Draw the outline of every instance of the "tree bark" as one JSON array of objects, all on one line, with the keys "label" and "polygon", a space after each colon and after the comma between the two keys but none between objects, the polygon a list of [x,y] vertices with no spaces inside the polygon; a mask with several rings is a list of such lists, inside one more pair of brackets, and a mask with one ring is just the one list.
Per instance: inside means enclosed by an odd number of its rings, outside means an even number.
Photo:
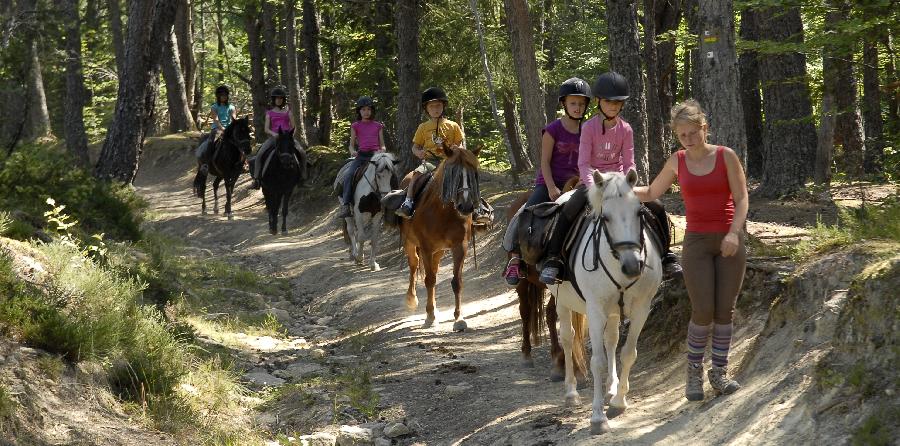
[{"label": "tree bark", "polygon": [[192,120],[196,128],[200,104],[194,101],[194,96],[196,76],[196,62],[194,57],[192,23],[192,9],[190,0],[178,0],[176,7],[176,12],[174,28],[178,46],[177,46],[184,87],[188,101]]},{"label": "tree bark", "polygon": [[95,172],[98,178],[110,180],[114,179],[131,184],[137,172],[144,139],[153,117],[155,98],[158,91],[158,78],[163,49],[159,42],[165,42],[167,36],[172,30],[175,12],[175,0],[133,0],[129,6],[127,36],[125,44],[125,62],[118,89],[118,96],[113,119],[110,125]]},{"label": "tree bark", "polygon": [[308,135],[312,144],[318,144],[323,140],[320,131],[320,124],[316,121],[321,109],[323,76],[322,57],[320,47],[320,17],[313,0],[302,0],[303,27],[301,36],[306,64],[306,73],[308,81],[306,87],[307,91],[306,112],[307,127],[310,131]]},{"label": "tree bark", "polygon": [[285,47],[287,65],[285,69],[287,76],[291,112],[296,124],[295,133],[295,138],[305,147],[310,146],[304,118],[305,112],[304,98],[300,89],[297,57],[296,34],[294,25],[296,0],[286,0],[284,4],[284,11],[283,15],[284,25]]},{"label": "tree bark", "polygon": [[65,138],[68,151],[72,154],[81,167],[88,168],[90,164],[86,135],[84,125],[83,110],[85,103],[85,94],[82,62],[80,24],[78,9],[78,0],[65,0],[62,4],[63,12],[65,17],[66,35],[66,84],[65,115]]},{"label": "tree bark", "polygon": [[[827,41],[823,50],[826,57],[823,63],[823,78],[826,90],[834,96],[836,116],[835,123],[835,140],[841,144],[842,166],[849,175],[858,177],[862,172],[862,168],[865,136],[857,100],[857,82],[852,62],[856,42],[841,42]],[[850,3],[845,0],[829,0],[830,11],[826,13],[825,22],[826,32],[836,32],[840,23],[850,16],[851,9]]]},{"label": "tree bark", "polygon": [[[47,104],[38,45],[39,35],[35,29],[36,19],[25,25],[23,36],[27,53],[26,60],[26,109],[25,122],[21,138],[25,141],[30,141],[51,135],[50,119]],[[19,2],[20,13],[35,16],[37,7],[35,0],[23,0]]]},{"label": "tree bark", "polygon": [[374,9],[372,16],[374,21],[372,31],[374,35],[373,42],[375,51],[376,69],[374,74],[375,80],[375,91],[378,101],[382,104],[379,108],[384,115],[385,132],[384,130],[386,149],[393,152],[398,143],[395,137],[395,123],[394,118],[396,114],[394,75],[390,67],[395,65],[396,56],[396,45],[394,37],[393,10],[393,2],[389,1],[371,2]]},{"label": "tree bark", "polygon": [[261,9],[262,13],[260,17],[261,21],[263,42],[263,48],[265,53],[266,69],[266,85],[273,86],[281,81],[279,69],[280,58],[278,54],[281,43],[277,37],[276,27],[275,12],[273,5],[270,1],[263,0]]},{"label": "tree bark", "polygon": [[177,35],[172,31],[164,43],[162,66],[162,71],[166,86],[169,121],[169,133],[177,133],[195,129],[190,108],[178,51]]},{"label": "tree bark", "polygon": [[120,0],[107,0],[110,24],[110,31],[114,49],[117,75],[121,81],[123,72],[125,57],[123,26],[120,4]]},{"label": "tree bark", "polygon": [[656,42],[656,31],[655,14],[657,3],[663,3],[663,0],[644,0],[644,42],[643,55],[647,74],[647,90],[648,94],[646,98],[647,140],[649,167],[648,178],[654,177],[662,168],[668,156],[669,152],[664,133],[666,112],[662,109],[659,93],[660,87],[658,48]]},{"label": "tree bark", "polygon": [[[328,50],[328,63],[326,71],[327,85],[323,86],[322,91],[318,118],[319,132],[319,140],[322,145],[330,145],[331,139],[331,132],[333,117],[332,103],[334,95],[334,85],[337,68],[339,49],[332,38],[326,41],[326,46]],[[326,12],[323,16],[323,23],[327,29],[332,29],[333,25],[330,13]]]},{"label": "tree bark", "polygon": [[397,45],[397,75],[398,89],[396,123],[397,145],[400,149],[403,171],[408,172],[417,167],[419,161],[411,152],[411,142],[418,124],[418,118],[420,114],[420,69],[418,39],[421,10],[417,0],[395,0],[395,29]]},{"label": "tree bark", "polygon": [[699,0],[700,49],[698,70],[700,74],[697,78],[702,104],[707,112],[711,127],[710,143],[723,145],[732,148],[746,167],[747,140],[739,91],[739,77],[735,47],[734,12],[732,0]]},{"label": "tree bark", "polygon": [[[762,80],[763,112],[765,118],[763,140],[765,149],[762,182],[757,192],[762,196],[777,197],[791,194],[803,188],[806,180],[814,173],[809,161],[815,159],[817,140],[815,127],[812,121],[812,107],[807,79],[806,56],[800,52],[782,52],[759,55],[759,76]],[[766,8],[759,11],[759,35],[771,39],[774,45],[803,44],[803,25],[799,7]]]},{"label": "tree bark", "polygon": [[[744,114],[744,125],[747,138],[747,175],[752,178],[761,179],[763,174],[764,155],[762,113],[762,106],[760,92],[760,80],[758,54],[752,50],[746,50],[740,54],[738,63],[740,76],[741,102]],[[741,21],[740,36],[743,41],[760,41],[759,20],[759,14],[756,9],[746,8],[741,11]]]},{"label": "tree bark", "polygon": [[[545,63],[543,68],[547,72],[552,72],[556,66],[557,50],[557,33],[554,28],[555,22],[553,4],[553,0],[543,0],[543,11],[541,19],[542,27],[542,48],[545,55]],[[544,105],[547,123],[554,121],[557,117],[557,112],[559,108],[558,86],[550,83],[544,83]]]},{"label": "tree bark", "polygon": [[884,147],[883,123],[881,101],[879,74],[878,38],[870,39],[863,47],[863,79],[864,103],[863,116],[865,125],[866,147],[864,161],[864,173],[873,174],[880,173],[882,169],[882,162]]},{"label": "tree bark", "polygon": [[223,9],[222,0],[215,0],[215,5],[216,9],[214,14],[215,16],[216,31],[217,47],[217,55],[216,62],[218,70],[217,77],[217,81],[220,85],[224,83],[226,70],[225,71],[226,50],[224,38]]},{"label": "tree bark", "polygon": [[649,173],[647,130],[647,110],[644,79],[641,64],[641,55],[638,31],[637,3],[629,0],[606,0],[608,35],[617,37],[609,40],[610,69],[624,75],[628,82],[630,96],[621,112],[622,116],[631,126],[633,131],[635,168],[641,183],[647,184]]},{"label": "tree bark", "polygon": [[[517,166],[522,166],[526,165],[533,166],[521,138],[521,129],[517,120],[516,105],[514,101],[515,96],[512,91],[506,90],[502,96],[502,104],[504,112],[506,139],[510,143],[509,150],[512,158]],[[513,180],[518,183],[517,172],[513,171]],[[539,162],[535,165],[539,166]]]},{"label": "tree bark", "polygon": [[[676,43],[674,37],[669,37],[657,43],[657,91],[660,109],[663,117],[663,141],[667,157],[674,141],[673,134],[668,124],[669,111],[674,104],[675,96],[678,85],[678,76],[676,58]],[[677,29],[681,20],[682,12],[682,0],[655,0],[655,28],[656,40],[662,34]],[[648,94],[653,91],[648,88]]]},{"label": "tree bark", "polygon": [[831,170],[833,159],[835,128],[834,97],[830,92],[826,91],[823,94],[818,133],[817,150],[815,159],[814,174],[814,183],[821,185],[830,185],[832,174]]},{"label": "tree bark", "polygon": [[267,135],[264,130],[266,108],[268,101],[264,76],[263,59],[263,47],[259,37],[264,26],[256,5],[249,2],[245,7],[244,14],[244,27],[248,37],[248,53],[250,57],[250,79],[249,86],[252,99],[253,120],[256,142],[261,143],[267,139]]},{"label": "tree bark", "polygon": [[886,84],[894,86],[887,91],[888,95],[887,101],[889,130],[893,133],[900,132],[900,81],[897,77],[894,59],[894,51],[891,33],[889,31],[883,39],[883,43],[887,53],[885,63]]},{"label": "tree bark", "polygon": [[541,143],[541,131],[546,124],[546,115],[535,55],[532,21],[529,12],[527,0],[504,0],[508,31],[514,60],[516,78],[519,86],[519,93],[522,100],[522,112],[525,125],[525,133],[531,159],[536,162],[540,159]]}]

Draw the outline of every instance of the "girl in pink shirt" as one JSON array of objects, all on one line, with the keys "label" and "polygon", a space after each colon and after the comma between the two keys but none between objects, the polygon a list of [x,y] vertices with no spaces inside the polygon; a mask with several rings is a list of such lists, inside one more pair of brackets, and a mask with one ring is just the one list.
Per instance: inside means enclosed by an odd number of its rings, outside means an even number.
[{"label": "girl in pink shirt", "polygon": [[[614,72],[605,72],[598,77],[592,89],[593,94],[597,99],[599,113],[585,123],[581,131],[578,159],[579,175],[582,183],[564,205],[547,248],[547,256],[540,277],[541,282],[548,284],[556,284],[558,276],[564,265],[560,257],[563,245],[574,221],[587,203],[587,188],[594,183],[591,171],[626,173],[635,167],[633,133],[630,125],[619,116],[625,102],[629,97],[627,80],[621,74]],[[664,252],[663,263],[666,275],[670,276],[679,275],[682,269],[669,249],[670,241],[668,219],[662,204],[658,202],[645,203],[663,227],[659,235],[662,240]]]},{"label": "girl in pink shirt", "polygon": [[354,174],[358,168],[371,160],[374,154],[385,151],[383,131],[384,125],[380,122],[373,119],[375,103],[373,99],[367,96],[361,96],[356,103],[356,109],[358,120],[351,125],[349,151],[353,160],[343,179],[343,184],[340,210],[337,218],[343,218],[350,217],[352,213],[352,198],[351,193]]}]

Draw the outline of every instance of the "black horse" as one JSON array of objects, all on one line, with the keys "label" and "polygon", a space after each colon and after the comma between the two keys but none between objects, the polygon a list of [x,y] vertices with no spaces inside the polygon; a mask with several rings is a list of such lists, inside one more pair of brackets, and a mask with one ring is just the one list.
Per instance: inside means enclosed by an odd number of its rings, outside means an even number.
[{"label": "black horse", "polygon": [[202,213],[206,215],[206,201],[205,196],[207,175],[211,174],[216,177],[213,183],[214,201],[213,215],[218,213],[218,188],[222,180],[225,179],[226,196],[225,215],[230,221],[233,217],[231,203],[234,187],[239,176],[243,171],[243,165],[251,149],[251,132],[247,117],[233,121],[224,131],[219,141],[210,141],[205,156],[208,161],[208,173],[199,168],[193,183],[195,194],[202,199]]},{"label": "black horse", "polygon": [[258,158],[254,161],[263,163],[260,182],[268,215],[269,230],[274,236],[277,232],[277,228],[279,208],[281,208],[282,218],[282,234],[287,234],[286,221],[290,199],[294,188],[306,178],[306,153],[302,149],[296,148],[292,133],[279,131],[274,148],[266,154],[265,159]]}]

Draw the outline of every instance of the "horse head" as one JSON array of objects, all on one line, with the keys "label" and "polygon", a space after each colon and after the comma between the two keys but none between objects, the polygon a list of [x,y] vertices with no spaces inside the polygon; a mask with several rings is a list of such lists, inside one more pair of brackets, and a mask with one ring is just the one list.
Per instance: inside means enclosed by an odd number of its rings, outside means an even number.
[{"label": "horse head", "polygon": [[478,175],[479,163],[477,157],[478,150],[473,152],[463,148],[453,148],[444,146],[443,150],[447,157],[441,164],[440,172],[435,174],[435,178],[441,180],[441,197],[444,203],[453,203],[460,214],[467,215],[472,213],[479,206],[480,192],[478,181]]},{"label": "horse head", "polygon": [[383,198],[387,193],[394,189],[397,182],[398,174],[395,165],[396,160],[392,154],[383,152],[374,155],[370,161],[375,167],[374,181],[373,182],[378,194]]},{"label": "horse head", "polygon": [[641,274],[642,267],[641,252],[643,245],[643,230],[639,214],[641,206],[640,201],[634,193],[633,188],[637,181],[637,173],[631,169],[627,174],[615,173],[601,173],[595,170],[592,173],[594,184],[588,191],[588,198],[593,208],[593,215],[595,220],[605,234],[613,255],[621,264],[622,273],[631,278],[635,278]]},{"label": "horse head", "polygon": [[295,145],[292,131],[286,131],[279,129],[275,144],[275,148],[278,159],[282,166],[289,168],[294,168],[299,169],[299,161],[296,156]]},{"label": "horse head", "polygon": [[235,119],[226,129],[223,136],[226,141],[229,141],[246,156],[251,153],[251,131],[248,117],[242,117],[244,118]]}]

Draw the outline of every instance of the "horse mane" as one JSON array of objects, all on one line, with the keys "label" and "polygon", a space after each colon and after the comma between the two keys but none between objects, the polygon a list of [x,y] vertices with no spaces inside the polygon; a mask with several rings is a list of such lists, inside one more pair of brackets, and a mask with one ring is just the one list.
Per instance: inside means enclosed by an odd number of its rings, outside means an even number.
[{"label": "horse mane", "polygon": [[460,184],[456,179],[462,174],[466,175],[470,192],[473,194],[476,205],[480,200],[480,188],[478,180],[478,166],[477,159],[474,154],[463,149],[453,150],[451,155],[435,170],[434,177],[436,181],[434,183],[440,186],[440,196],[443,202],[448,203],[454,200],[458,195]]},{"label": "horse mane", "polygon": [[612,173],[602,173],[604,179],[603,183],[599,185],[595,183],[592,187],[593,190],[589,191],[588,198],[593,209],[593,213],[596,214],[600,211],[603,202],[607,199],[622,197],[627,197],[629,194],[634,195],[632,187],[628,182],[625,175],[618,172]]}]

